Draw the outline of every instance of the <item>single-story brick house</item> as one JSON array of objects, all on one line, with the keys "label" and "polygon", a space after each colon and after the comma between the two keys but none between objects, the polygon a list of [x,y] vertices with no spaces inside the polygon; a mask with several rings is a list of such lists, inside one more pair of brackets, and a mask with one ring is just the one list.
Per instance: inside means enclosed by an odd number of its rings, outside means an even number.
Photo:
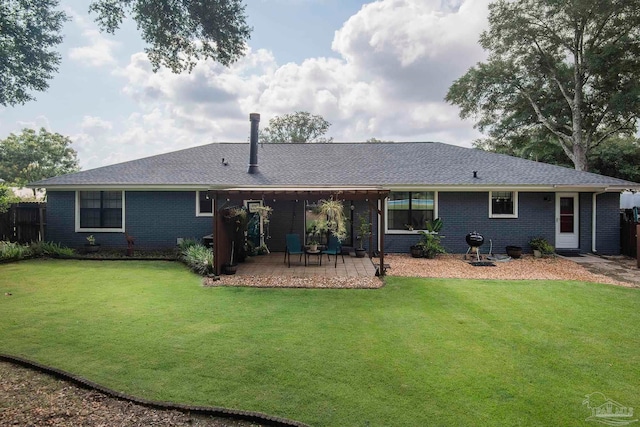
[{"label": "single-story brick house", "polygon": [[[342,199],[354,220],[359,213],[370,217],[374,231],[366,245],[370,250],[405,253],[419,239],[417,233],[426,220],[440,217],[444,222],[442,242],[449,252],[464,253],[468,248],[464,238],[470,231],[477,231],[492,241],[495,253],[503,253],[506,245],[522,246],[528,252],[527,241],[534,236],[542,236],[558,248],[617,255],[620,251],[619,220],[620,192],[627,189],[640,190],[640,184],[595,174],[442,143],[367,143],[257,144],[259,115],[252,115],[251,143],[215,143],[39,181],[29,186],[47,189],[47,220],[46,239],[74,247],[81,247],[90,233],[104,246],[122,247],[126,245],[124,231],[134,237],[138,248],[174,248],[178,239],[216,235],[216,213],[226,206],[260,202],[273,208],[267,242],[271,251],[285,251],[285,234],[293,232],[305,236],[306,211],[319,199],[331,197]],[[350,236],[346,244],[356,244]]]}]

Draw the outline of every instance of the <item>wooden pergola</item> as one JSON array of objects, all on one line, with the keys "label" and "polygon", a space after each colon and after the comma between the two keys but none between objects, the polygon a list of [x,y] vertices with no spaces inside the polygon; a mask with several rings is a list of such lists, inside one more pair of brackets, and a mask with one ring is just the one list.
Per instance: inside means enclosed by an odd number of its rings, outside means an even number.
[{"label": "wooden pergola", "polygon": [[[352,187],[348,188],[238,188],[216,189],[209,190],[209,195],[213,203],[212,209],[213,215],[213,242],[215,274],[221,274],[224,259],[228,259],[228,249],[231,243],[225,231],[224,221],[217,205],[219,199],[234,200],[261,200],[265,199],[278,200],[315,200],[332,198],[336,200],[349,201],[367,201],[371,213],[377,213],[380,260],[379,275],[385,275],[384,260],[384,243],[385,203],[390,191],[376,187]],[[369,248],[373,246],[373,236],[371,234]]]}]

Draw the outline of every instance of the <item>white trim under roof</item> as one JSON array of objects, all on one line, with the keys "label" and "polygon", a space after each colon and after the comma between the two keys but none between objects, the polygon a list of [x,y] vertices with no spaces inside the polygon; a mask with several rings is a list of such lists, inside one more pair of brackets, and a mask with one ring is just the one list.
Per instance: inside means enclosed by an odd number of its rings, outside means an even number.
[{"label": "white trim under roof", "polygon": [[200,184],[120,184],[107,183],[103,184],[62,184],[46,186],[37,186],[27,185],[28,188],[45,188],[49,191],[101,190],[106,191],[112,190],[141,191],[246,191],[324,191],[328,192],[339,191],[373,191],[378,190],[403,191],[416,191],[420,190],[461,192],[466,191],[495,191],[503,188],[515,191],[526,192],[554,192],[558,191],[589,192],[618,192],[626,190],[640,191],[640,184],[631,185],[581,184],[572,185],[554,184],[521,185],[505,184],[460,185],[432,184],[401,184],[366,186],[307,186],[303,187],[295,186],[226,186]]}]

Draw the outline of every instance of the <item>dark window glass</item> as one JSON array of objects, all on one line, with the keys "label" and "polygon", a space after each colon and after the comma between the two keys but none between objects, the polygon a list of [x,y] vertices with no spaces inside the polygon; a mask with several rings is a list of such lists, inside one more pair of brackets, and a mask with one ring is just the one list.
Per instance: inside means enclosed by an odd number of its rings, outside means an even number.
[{"label": "dark window glass", "polygon": [[507,192],[502,191],[498,192],[492,192],[492,215],[512,215],[515,213],[514,208],[514,192]]},{"label": "dark window glass", "polygon": [[208,192],[204,191],[200,191],[199,194],[199,213],[212,213],[212,202],[211,198],[208,197]]},{"label": "dark window glass", "polygon": [[122,191],[79,191],[80,215],[80,228],[122,228]]},{"label": "dark window glass", "polygon": [[425,229],[425,222],[434,219],[435,196],[435,192],[391,192],[388,201],[388,230],[410,230],[408,229],[418,230]]},{"label": "dark window glass", "polygon": [[574,197],[560,197],[560,232],[565,233],[574,233]]}]

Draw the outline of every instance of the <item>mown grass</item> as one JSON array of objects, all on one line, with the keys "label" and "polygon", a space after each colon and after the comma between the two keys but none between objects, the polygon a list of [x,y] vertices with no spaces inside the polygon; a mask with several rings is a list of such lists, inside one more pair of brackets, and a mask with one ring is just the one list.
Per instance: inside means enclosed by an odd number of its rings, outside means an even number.
[{"label": "mown grass", "polygon": [[640,291],[582,282],[524,281],[427,280],[390,277],[380,290],[327,290],[231,288],[202,288],[198,277],[176,262],[147,262],[33,260],[0,266],[0,352],[20,355],[82,375],[108,387],[152,399],[253,410],[303,421],[315,426],[518,425],[583,425],[590,412],[581,404],[585,395],[596,390],[627,406],[640,408]]}]

